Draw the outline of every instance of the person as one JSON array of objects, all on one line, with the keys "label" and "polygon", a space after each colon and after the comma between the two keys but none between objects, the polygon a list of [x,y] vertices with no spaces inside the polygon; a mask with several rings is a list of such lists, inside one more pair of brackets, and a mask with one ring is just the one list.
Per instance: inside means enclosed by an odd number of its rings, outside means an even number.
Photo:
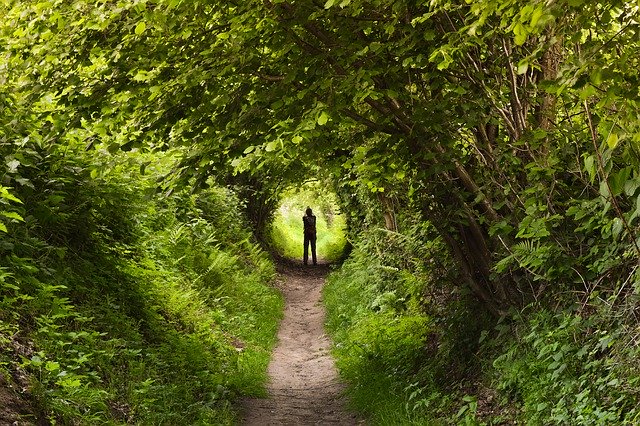
[{"label": "person", "polygon": [[304,265],[308,265],[308,252],[309,244],[311,247],[312,259],[313,265],[317,265],[316,248],[316,217],[314,216],[311,208],[307,207],[305,216],[303,216],[304,234],[304,255],[303,257]]}]

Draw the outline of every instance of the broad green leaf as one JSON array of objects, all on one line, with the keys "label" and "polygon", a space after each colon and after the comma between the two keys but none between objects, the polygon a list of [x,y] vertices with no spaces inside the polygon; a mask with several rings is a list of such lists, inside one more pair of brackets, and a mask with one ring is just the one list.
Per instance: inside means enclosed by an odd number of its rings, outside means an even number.
[{"label": "broad green leaf", "polygon": [[[33,355],[30,360],[31,364],[36,367],[42,365],[43,361],[40,355]],[[39,354],[42,354],[40,351]]]},{"label": "broad green leaf", "polygon": [[614,238],[619,236],[623,229],[623,222],[620,218],[616,217],[613,221],[612,228],[612,234]]},{"label": "broad green leaf", "polygon": [[543,10],[542,6],[540,6],[533,10],[533,11],[531,15],[531,19],[530,23],[531,27],[536,27],[541,18],[543,14]]},{"label": "broad green leaf", "polygon": [[325,125],[327,122],[329,118],[328,114],[327,113],[323,111],[317,119],[317,123],[320,125]]},{"label": "broad green leaf", "polygon": [[518,46],[522,45],[526,42],[528,35],[528,33],[523,24],[519,22],[514,26],[513,32],[515,36],[515,42]]},{"label": "broad green leaf", "polygon": [[609,186],[608,186],[606,181],[603,181],[600,183],[599,190],[600,195],[606,199],[608,199],[610,196]]},{"label": "broad green leaf", "polygon": [[151,93],[148,98],[150,101],[155,99],[162,94],[162,87],[158,85],[148,88]]},{"label": "broad green leaf", "polygon": [[640,177],[635,177],[637,178],[627,180],[624,185],[625,194],[630,197],[633,196],[640,185]]},{"label": "broad green leaf", "polygon": [[612,149],[613,149],[618,145],[619,139],[618,135],[616,133],[612,132],[608,137],[607,140],[607,144],[611,150]]},{"label": "broad green leaf", "polygon": [[517,71],[518,72],[516,73],[521,75],[526,73],[528,69],[529,65],[528,61],[524,60],[523,60],[518,63]]},{"label": "broad green leaf", "polygon": [[611,187],[612,195],[617,196],[621,194],[624,190],[626,182],[627,182],[632,170],[630,167],[626,167],[621,169],[616,172],[611,174],[609,178],[609,183]]},{"label": "broad green leaf", "polygon": [[336,0],[327,0],[324,6],[325,9],[328,9],[332,7],[336,2]]},{"label": "broad green leaf", "polygon": [[10,173],[16,173],[21,163],[17,160],[14,159],[6,163],[8,164],[7,165],[8,171]]},{"label": "broad green leaf", "polygon": [[276,150],[278,146],[278,141],[271,141],[266,145],[265,150],[267,152],[271,152]]},{"label": "broad green leaf", "polygon": [[584,160],[585,165],[585,169],[589,175],[590,181],[592,183],[593,183],[597,174],[597,171],[595,165],[595,159],[593,155],[586,157]]},{"label": "broad green leaf", "polygon": [[141,35],[146,29],[146,23],[143,21],[142,21],[138,23],[135,28],[135,34],[137,35]]},{"label": "broad green leaf", "polygon": [[74,378],[65,378],[57,382],[59,385],[65,388],[75,388],[80,387],[82,383],[80,379]]},{"label": "broad green leaf", "polygon": [[116,142],[113,143],[112,143],[107,147],[107,151],[111,154],[113,154],[117,152],[120,148],[120,144]]},{"label": "broad green leaf", "polygon": [[242,159],[240,158],[234,158],[236,159],[232,160],[231,165],[232,167],[237,168],[242,164]]},{"label": "broad green leaf", "polygon": [[47,361],[45,364],[45,368],[46,370],[51,372],[56,371],[60,369],[60,364],[54,361]]}]

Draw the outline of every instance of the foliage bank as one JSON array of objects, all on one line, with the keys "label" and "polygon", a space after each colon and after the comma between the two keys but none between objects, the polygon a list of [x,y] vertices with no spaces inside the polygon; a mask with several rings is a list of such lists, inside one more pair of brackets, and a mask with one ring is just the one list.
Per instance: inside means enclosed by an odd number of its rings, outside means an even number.
[{"label": "foliage bank", "polygon": [[[602,289],[577,299],[574,294],[533,302],[519,309],[513,309],[497,319],[486,312],[475,296],[456,285],[460,273],[432,225],[421,221],[411,209],[396,205],[397,231],[386,230],[377,197],[360,190],[356,198],[362,214],[351,219],[352,224],[360,223],[359,232],[352,228],[353,252],[341,269],[330,276],[324,297],[329,312],[327,324],[336,342],[335,352],[341,374],[349,383],[348,393],[355,408],[366,414],[374,424],[502,424],[506,422],[521,422],[529,424],[634,424],[639,419],[637,320],[633,312],[634,298]],[[623,286],[631,284],[635,278],[631,275]]]},{"label": "foliage bank", "polygon": [[[156,180],[171,159],[139,154],[97,157],[70,146],[60,148],[26,143],[18,151],[12,143],[2,146],[4,157],[16,159],[15,170],[4,177],[15,185],[11,193],[22,201],[13,203],[15,214],[2,237],[2,278],[0,290],[0,375],[23,393],[18,397],[30,400],[33,411],[26,419],[71,424],[107,423],[178,424],[231,424],[235,418],[231,401],[242,395],[261,395],[266,377],[266,367],[283,301],[268,284],[274,277],[274,267],[267,255],[254,244],[239,208],[239,200],[228,190],[213,188],[194,196],[182,191],[166,196],[156,193]],[[138,171],[144,163],[145,177]]]},{"label": "foliage bank", "polygon": [[475,355],[481,330],[492,323],[471,295],[457,290],[453,283],[457,278],[453,261],[447,254],[433,227],[423,223],[413,214],[399,216],[398,220],[405,232],[392,232],[373,224],[380,212],[370,209],[363,209],[367,216],[361,222],[370,224],[353,237],[356,242],[352,253],[341,269],[330,275],[324,296],[328,311],[327,325],[335,341],[335,353],[341,374],[349,384],[348,393],[355,408],[369,417],[373,424],[434,424],[448,421],[455,424],[474,418],[475,409],[466,411],[476,400],[473,395],[479,379],[474,373],[479,365]]}]

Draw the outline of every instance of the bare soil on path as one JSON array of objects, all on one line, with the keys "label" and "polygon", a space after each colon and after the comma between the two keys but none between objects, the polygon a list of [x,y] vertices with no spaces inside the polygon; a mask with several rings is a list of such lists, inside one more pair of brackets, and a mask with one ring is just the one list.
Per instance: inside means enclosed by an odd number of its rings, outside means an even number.
[{"label": "bare soil on path", "polygon": [[324,284],[324,278],[329,270],[328,265],[306,266],[300,264],[286,263],[280,265],[279,272],[282,278],[279,285],[285,299],[285,310],[278,334],[278,342],[272,356],[268,371],[270,378],[267,388],[269,397],[264,399],[248,399],[243,402],[243,424],[247,426],[290,425],[363,425],[354,415],[346,410],[345,401],[342,395],[343,387],[339,380],[333,359],[330,354],[331,343],[324,331],[324,309],[321,303],[321,291]]}]

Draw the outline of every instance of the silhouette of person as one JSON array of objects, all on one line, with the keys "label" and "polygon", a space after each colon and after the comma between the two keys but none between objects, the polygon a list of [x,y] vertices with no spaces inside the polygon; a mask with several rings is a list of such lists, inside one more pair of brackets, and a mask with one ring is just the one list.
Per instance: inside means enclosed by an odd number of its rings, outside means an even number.
[{"label": "silhouette of person", "polygon": [[314,216],[311,208],[307,207],[305,216],[303,216],[304,234],[304,258],[303,256],[304,265],[308,265],[308,252],[309,244],[311,247],[313,265],[317,265],[316,248],[316,217]]}]

